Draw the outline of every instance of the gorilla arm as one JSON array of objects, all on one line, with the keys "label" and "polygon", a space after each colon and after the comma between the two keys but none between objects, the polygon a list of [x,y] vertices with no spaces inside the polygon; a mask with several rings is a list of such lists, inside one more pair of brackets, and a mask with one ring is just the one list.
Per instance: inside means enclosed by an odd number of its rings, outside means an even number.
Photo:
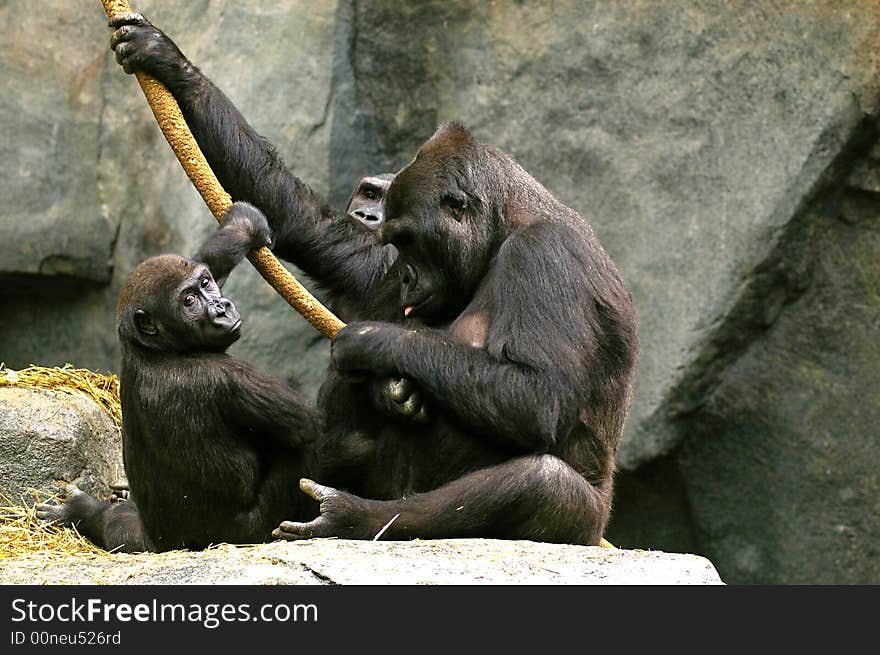
[{"label": "gorilla arm", "polygon": [[300,392],[279,380],[260,371],[242,360],[230,357],[223,371],[223,384],[216,392],[223,400],[218,409],[224,423],[234,427],[241,438],[245,439],[252,435],[259,434],[276,441],[277,446],[295,448],[314,440],[320,428],[320,414]]},{"label": "gorilla arm", "polygon": [[111,42],[117,60],[127,73],[146,72],[166,86],[176,99],[196,140],[215,174],[233,199],[253,203],[265,213],[275,237],[273,250],[279,256],[296,264],[328,290],[332,296],[341,297],[353,306],[360,306],[377,280],[387,270],[393,255],[375,243],[371,235],[319,198],[303,181],[291,174],[273,146],[257,134],[227,97],[184,56],[170,38],[138,14],[127,14],[109,22],[115,30]]},{"label": "gorilla arm", "polygon": [[[399,375],[412,379],[433,403],[449,412],[472,431],[509,442],[529,452],[545,452],[571,431],[579,418],[580,409],[590,396],[592,374],[590,364],[596,360],[599,326],[596,307],[581,274],[585,268],[583,253],[571,252],[563,235],[547,235],[548,229],[532,229],[533,235],[521,234],[508,239],[499,252],[483,286],[497,297],[504,297],[504,303],[490,303],[485,349],[458,342],[447,331],[377,322],[351,324],[338,334],[332,345],[333,365],[344,371],[366,371],[376,375]],[[559,263],[549,273],[545,261],[554,260]],[[479,294],[473,305],[480,303]]]},{"label": "gorilla arm", "polygon": [[399,375],[414,380],[434,404],[450,412],[473,432],[482,432],[491,437],[508,441],[528,452],[547,452],[576,418],[572,385],[549,369],[538,369],[513,361],[494,358],[486,351],[456,342],[440,331],[421,328],[410,330],[395,324],[376,322],[351,323],[339,333],[333,343],[333,363],[340,371],[359,372],[368,371],[377,375]]}]

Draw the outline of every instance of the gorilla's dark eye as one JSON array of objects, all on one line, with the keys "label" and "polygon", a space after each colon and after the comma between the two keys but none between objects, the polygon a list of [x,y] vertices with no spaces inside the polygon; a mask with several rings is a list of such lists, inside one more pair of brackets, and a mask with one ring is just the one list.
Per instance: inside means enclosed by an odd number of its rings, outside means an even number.
[{"label": "gorilla's dark eye", "polygon": [[366,189],[363,194],[366,199],[371,200],[376,200],[378,196],[377,195],[375,191],[371,189]]},{"label": "gorilla's dark eye", "polygon": [[196,298],[195,294],[188,294],[184,299],[184,305],[188,307],[192,306],[195,302]]},{"label": "gorilla's dark eye", "polygon": [[448,195],[443,198],[442,203],[453,217],[457,221],[461,221],[467,208],[467,202],[466,197],[458,197],[456,196]]},{"label": "gorilla's dark eye", "polygon": [[201,283],[200,283],[202,288],[206,288],[210,285],[209,284],[210,281],[208,277],[204,277],[201,279]]}]

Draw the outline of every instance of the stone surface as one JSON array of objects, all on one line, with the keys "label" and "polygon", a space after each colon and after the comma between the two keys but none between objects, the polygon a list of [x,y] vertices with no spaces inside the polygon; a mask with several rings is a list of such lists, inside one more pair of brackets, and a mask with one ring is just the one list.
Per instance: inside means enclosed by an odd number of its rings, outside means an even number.
[{"label": "stone surface", "polygon": [[880,515],[876,512],[880,483],[880,409],[875,401],[880,393],[880,292],[880,265],[880,196],[864,184],[880,171],[876,155],[878,125],[872,125],[859,138],[856,153],[843,153],[826,183],[788,226],[780,244],[759,271],[747,280],[742,303],[731,313],[736,317],[715,346],[730,359],[724,367],[707,367],[699,384],[686,392],[701,399],[675,421],[684,446],[674,455],[618,477],[617,505],[626,509],[613,519],[607,535],[616,544],[701,552],[710,556],[728,582],[874,584],[880,583]]},{"label": "stone surface", "polygon": [[880,584],[880,377],[880,197],[837,188],[807,209],[781,260],[789,269],[805,269],[810,281],[774,322],[723,375],[696,413],[686,418],[687,434],[681,458],[691,506],[700,532],[701,551],[714,558],[726,579],[756,583]]},{"label": "stone surface", "polygon": [[[105,58],[101,51],[69,44],[84,44],[93,38],[94,29],[83,19],[77,3],[54,2],[38,11],[27,3],[4,3],[0,10],[2,33],[0,51],[0,74],[7,85],[0,99],[0,119],[5,137],[0,144],[0,195],[3,199],[3,218],[0,223],[0,275],[46,276],[50,280],[62,275],[104,284],[111,279],[113,251],[120,219],[110,214],[99,193],[98,146],[102,132],[101,72]],[[52,33],[49,43],[36,35]]]},{"label": "stone surface", "polygon": [[105,558],[46,559],[36,556],[0,561],[0,576],[6,584],[334,584],[346,585],[535,584],[607,584],[648,585],[723,584],[711,563],[699,556],[648,551],[635,551],[514,541],[480,540],[471,539],[404,542],[364,542],[340,540],[315,540],[291,543],[280,542],[246,547],[224,545],[208,551],[155,554],[110,555]]},{"label": "stone surface", "polygon": [[124,477],[120,432],[113,420],[87,395],[77,392],[71,393],[0,386],[0,492],[13,502],[34,502],[29,489],[54,493],[56,480],[74,482],[84,490],[104,498],[110,497],[109,483]]}]

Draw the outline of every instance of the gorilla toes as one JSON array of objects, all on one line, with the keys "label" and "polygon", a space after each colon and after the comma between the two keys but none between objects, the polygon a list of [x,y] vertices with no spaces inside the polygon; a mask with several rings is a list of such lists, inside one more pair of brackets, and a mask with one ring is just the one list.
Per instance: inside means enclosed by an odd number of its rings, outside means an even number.
[{"label": "gorilla toes", "polygon": [[428,418],[426,406],[419,389],[412,381],[406,378],[390,378],[382,382],[381,388],[382,404],[391,415],[404,417],[423,422]]},{"label": "gorilla toes", "polygon": [[110,483],[109,486],[111,490],[110,502],[114,503],[126,501],[130,498],[130,490],[127,481],[123,480]]},{"label": "gorilla toes", "polygon": [[[291,541],[304,540],[312,538],[325,536],[322,529],[317,525],[319,520],[317,519],[307,523],[303,523],[286,521],[282,522],[279,527],[272,531],[272,537],[278,539]],[[322,533],[316,534],[316,530]]]},{"label": "gorilla toes", "polygon": [[72,525],[72,520],[70,508],[66,503],[50,503],[39,503],[35,505],[35,514],[36,518],[47,525],[68,526]]},{"label": "gorilla toes", "polygon": [[274,538],[289,540],[298,540],[325,537],[335,537],[357,539],[370,538],[371,515],[367,501],[345,492],[319,484],[304,478],[300,483],[301,490],[320,503],[320,516],[309,522],[300,522],[284,521],[271,533]]}]

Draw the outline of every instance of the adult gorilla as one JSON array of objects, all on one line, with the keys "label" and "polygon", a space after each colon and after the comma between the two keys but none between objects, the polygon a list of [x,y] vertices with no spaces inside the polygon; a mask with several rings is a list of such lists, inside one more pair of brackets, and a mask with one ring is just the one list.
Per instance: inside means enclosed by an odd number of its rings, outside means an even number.
[{"label": "adult gorilla", "polygon": [[[144,71],[158,78],[174,95],[209,162],[233,199],[250,201],[264,210],[275,236],[274,252],[296,263],[327,289],[332,303],[344,307],[351,323],[332,341],[332,368],[318,398],[326,421],[321,479],[346,492],[304,480],[300,486],[321,503],[321,515],[311,523],[283,523],[274,534],[287,539],[327,536],[369,538],[384,530],[385,538],[480,536],[598,544],[610,513],[615,455],[629,402],[637,348],[637,324],[631,299],[614,265],[588,225],[501,151],[476,143],[460,124],[444,124],[390,184],[378,242],[315,196],[307,186],[287,170],[274,149],[256,134],[225,96],[184,57],[170,39],[137,14],[112,21],[115,56],[127,72]],[[395,400],[419,391],[431,411],[426,421],[419,401],[398,412]],[[402,377],[397,387],[382,381]],[[385,391],[366,394],[364,386]]]}]

